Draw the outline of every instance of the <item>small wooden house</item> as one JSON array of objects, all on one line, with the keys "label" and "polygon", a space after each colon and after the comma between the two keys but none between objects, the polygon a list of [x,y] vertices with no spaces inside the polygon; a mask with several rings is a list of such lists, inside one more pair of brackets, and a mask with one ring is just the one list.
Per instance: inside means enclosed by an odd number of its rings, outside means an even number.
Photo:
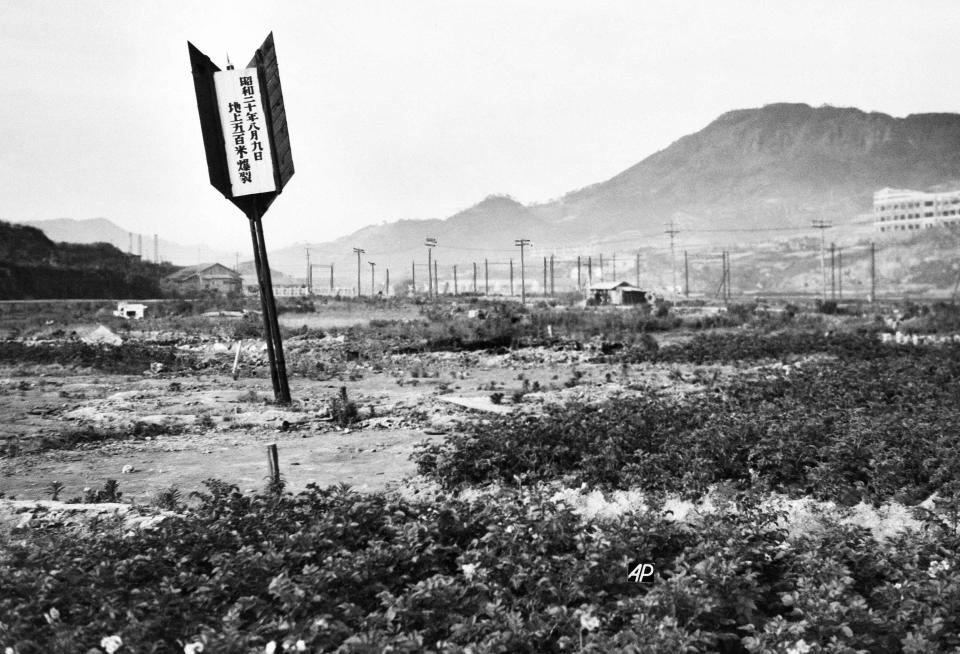
[{"label": "small wooden house", "polygon": [[242,286],[242,278],[238,273],[219,263],[209,263],[183,268],[168,276],[164,280],[165,285],[179,292],[192,292],[210,290],[225,294],[235,293],[240,294]]},{"label": "small wooden house", "polygon": [[590,295],[588,299],[592,305],[639,305],[647,303],[647,293],[641,289],[627,282],[596,283],[589,288]]}]

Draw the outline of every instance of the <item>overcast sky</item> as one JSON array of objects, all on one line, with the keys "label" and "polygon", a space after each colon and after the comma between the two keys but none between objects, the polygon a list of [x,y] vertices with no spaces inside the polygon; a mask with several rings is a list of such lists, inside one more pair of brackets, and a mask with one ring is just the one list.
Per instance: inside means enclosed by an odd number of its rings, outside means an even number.
[{"label": "overcast sky", "polygon": [[331,240],[369,224],[413,218],[445,218],[493,193],[508,194],[525,203],[544,201],[610,177],[729,110],[785,101],[848,106],[897,115],[960,109],[957,65],[960,59],[960,1],[701,1],[425,1],[221,2],[0,0],[0,64],[6,89],[0,107],[1,218],[11,220],[106,217],[131,231],[229,249],[250,247],[244,216],[208,184],[186,43],[188,39],[223,68],[228,54],[234,63],[244,65],[271,29],[275,36],[296,173],[264,219],[270,249],[298,242]]}]

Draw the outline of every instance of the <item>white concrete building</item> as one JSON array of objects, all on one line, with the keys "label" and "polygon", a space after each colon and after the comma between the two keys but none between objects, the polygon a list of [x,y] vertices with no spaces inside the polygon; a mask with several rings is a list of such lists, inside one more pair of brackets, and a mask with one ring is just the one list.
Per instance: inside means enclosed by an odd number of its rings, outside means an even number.
[{"label": "white concrete building", "polygon": [[875,229],[880,232],[907,232],[960,221],[960,190],[940,193],[931,193],[909,190],[886,188],[874,192],[873,212]]}]

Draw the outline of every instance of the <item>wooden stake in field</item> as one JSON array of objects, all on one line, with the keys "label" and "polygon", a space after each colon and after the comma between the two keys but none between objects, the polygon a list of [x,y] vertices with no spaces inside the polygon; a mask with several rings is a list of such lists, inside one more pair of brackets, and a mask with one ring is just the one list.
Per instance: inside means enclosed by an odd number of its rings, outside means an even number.
[{"label": "wooden stake in field", "polygon": [[262,217],[294,173],[294,169],[274,42],[271,32],[245,69],[235,70],[231,64],[223,71],[188,41],[188,46],[210,183],[248,217],[260,292],[264,329],[275,399],[279,403],[285,404],[291,401],[262,222]]},{"label": "wooden stake in field", "polygon": [[232,372],[232,376],[235,381],[238,379],[238,370],[241,351],[242,340],[237,340],[235,360],[233,364]]},{"label": "wooden stake in field", "polygon": [[267,450],[269,477],[269,486],[271,491],[278,492],[282,489],[282,485],[279,469],[277,444],[269,444]]}]

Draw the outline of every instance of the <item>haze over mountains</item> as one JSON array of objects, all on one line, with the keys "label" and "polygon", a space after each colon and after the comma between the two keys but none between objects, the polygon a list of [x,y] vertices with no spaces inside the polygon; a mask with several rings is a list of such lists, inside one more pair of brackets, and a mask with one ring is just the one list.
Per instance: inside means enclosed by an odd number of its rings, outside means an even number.
[{"label": "haze over mountains", "polygon": [[[446,264],[482,261],[484,257],[517,257],[514,239],[522,237],[534,241],[533,255],[569,255],[668,247],[664,225],[673,219],[685,245],[748,243],[814,235],[810,227],[812,219],[826,219],[838,227],[831,237],[851,240],[873,234],[863,215],[870,211],[873,192],[887,186],[923,190],[960,188],[960,114],[916,114],[902,119],[852,108],[812,107],[805,104],[774,104],[763,107],[726,112],[697,133],[685,136],[610,179],[571,192],[558,199],[525,206],[507,196],[492,196],[445,220],[407,220],[366,227],[334,242],[308,244],[314,263],[334,263],[345,287],[355,281],[356,261],[352,247],[365,248],[365,259],[393,268],[395,277],[409,274],[412,259],[426,258],[422,240],[431,235],[440,241],[435,255]],[[273,251],[271,265],[289,274],[304,275],[306,243]],[[48,232],[56,240],[76,240],[80,236]],[[144,255],[152,254],[152,243],[144,239]],[[196,262],[196,246],[193,251],[186,264]],[[118,246],[127,247],[125,231]],[[47,231],[46,221],[33,221]]]}]

